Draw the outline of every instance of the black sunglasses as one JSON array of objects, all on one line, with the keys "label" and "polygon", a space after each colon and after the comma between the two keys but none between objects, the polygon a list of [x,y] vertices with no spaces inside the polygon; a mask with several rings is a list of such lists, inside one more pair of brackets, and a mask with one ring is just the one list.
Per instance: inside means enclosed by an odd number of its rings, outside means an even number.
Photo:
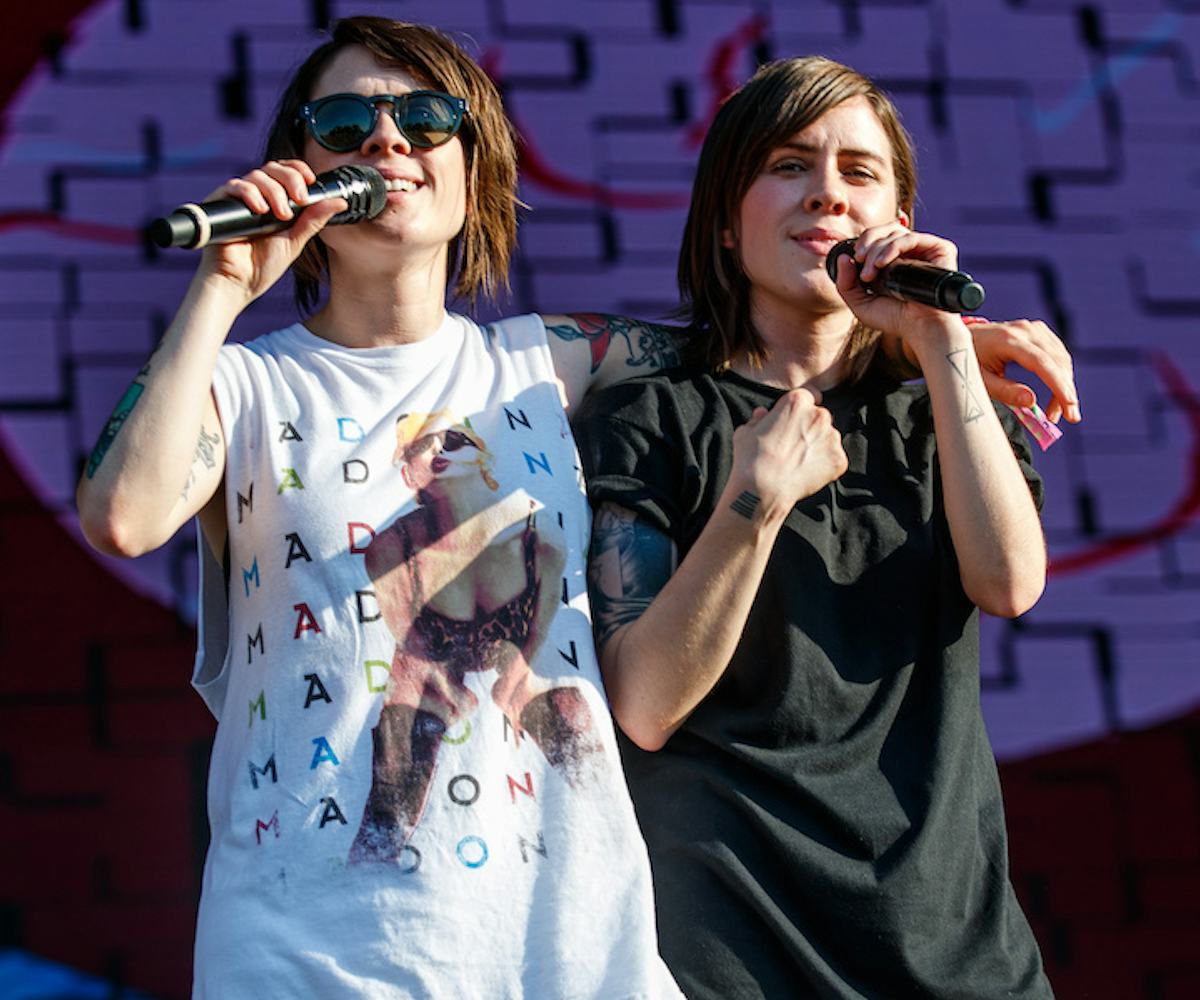
[{"label": "black sunglasses", "polygon": [[460,449],[464,447],[475,447],[474,441],[465,434],[459,431],[451,429],[445,432],[442,447],[442,452],[452,452]]},{"label": "black sunglasses", "polygon": [[333,152],[348,152],[359,147],[377,126],[380,103],[390,104],[390,114],[398,130],[413,147],[432,148],[446,143],[457,133],[468,110],[466,99],[434,91],[419,90],[399,95],[382,94],[367,96],[351,93],[333,94],[305,104],[299,110],[297,121],[304,123],[315,141]]}]

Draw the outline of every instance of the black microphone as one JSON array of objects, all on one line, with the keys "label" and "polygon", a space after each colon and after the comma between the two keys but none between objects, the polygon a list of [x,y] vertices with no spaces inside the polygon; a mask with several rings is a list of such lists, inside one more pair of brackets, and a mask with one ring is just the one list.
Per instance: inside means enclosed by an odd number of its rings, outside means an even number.
[{"label": "black microphone", "polygon": [[[985,300],[985,289],[966,272],[947,270],[925,262],[900,259],[881,269],[876,278],[863,286],[877,294],[885,294],[898,299],[927,305],[944,311],[957,313],[970,312],[979,308]],[[830,277],[836,281],[838,258],[843,255],[853,255],[856,239],[847,239],[836,244],[827,254],[826,267]]]},{"label": "black microphone", "polygon": [[[178,247],[198,249],[210,244],[226,243],[279,231],[294,225],[295,219],[282,220],[269,213],[255,214],[240,199],[224,198],[197,204],[183,204],[168,216],[154,220],[147,229],[150,238],[159,248]],[[314,184],[308,188],[309,204],[331,198],[346,198],[349,208],[333,217],[328,224],[346,224],[376,217],[386,207],[388,193],[385,179],[374,167],[345,165],[318,175]],[[297,215],[306,207],[289,199],[289,204]]]}]

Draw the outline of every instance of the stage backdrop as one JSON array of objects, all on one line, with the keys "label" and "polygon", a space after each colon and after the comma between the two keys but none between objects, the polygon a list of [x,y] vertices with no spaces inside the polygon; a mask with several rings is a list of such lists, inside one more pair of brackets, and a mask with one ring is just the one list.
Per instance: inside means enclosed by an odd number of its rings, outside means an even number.
[{"label": "stage backdrop", "polygon": [[[166,999],[187,995],[195,902],[206,837],[203,792],[212,721],[188,686],[195,605],[193,531],[133,563],[98,558],[82,545],[73,512],[73,482],[112,406],[165,327],[195,262],[187,251],[157,252],[139,234],[143,223],[257,163],[266,121],[284,79],[331,19],[362,11],[434,23],[456,34],[498,82],[522,135],[522,236],[505,311],[601,310],[659,317],[674,305],[674,258],[699,142],[718,102],[765,58],[822,52],[870,73],[895,95],[920,153],[919,225],[957,241],[964,265],[987,285],[989,315],[1046,318],[1073,350],[1085,418],[1038,462],[1048,487],[1044,523],[1054,565],[1045,599],[1020,621],[984,624],[985,715],[1003,768],[1015,879],[1061,997],[1200,997],[1200,360],[1200,5],[1194,0],[756,0],[445,0],[343,3],[336,0],[46,0],[7,17],[0,43],[0,655],[0,949],[15,948],[107,979]],[[293,319],[286,288],[251,307],[234,333],[240,340]],[[3,982],[0,997],[35,995]]]}]

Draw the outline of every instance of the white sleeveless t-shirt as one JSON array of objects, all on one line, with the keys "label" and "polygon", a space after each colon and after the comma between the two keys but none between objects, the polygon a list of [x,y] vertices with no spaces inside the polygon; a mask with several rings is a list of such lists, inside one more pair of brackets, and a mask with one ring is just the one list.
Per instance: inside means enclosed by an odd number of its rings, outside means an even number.
[{"label": "white sleeveless t-shirt", "polygon": [[225,492],[229,544],[223,568],[202,543],[201,629],[194,683],[219,721],[210,767],[208,802],[212,838],[205,867],[195,955],[195,996],[203,998],[652,998],[680,996],[657,952],[648,862],[625,785],[593,646],[584,575],[591,520],[541,318],[518,317],[483,326],[450,313],[435,335],[417,344],[349,350],[316,337],[299,324],[221,351],[213,384],[227,449]]}]

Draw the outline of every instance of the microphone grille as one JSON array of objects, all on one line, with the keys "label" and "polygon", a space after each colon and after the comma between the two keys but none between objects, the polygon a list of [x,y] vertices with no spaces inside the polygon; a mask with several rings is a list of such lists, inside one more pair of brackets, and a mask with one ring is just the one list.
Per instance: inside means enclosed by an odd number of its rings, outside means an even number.
[{"label": "microphone grille", "polygon": [[387,184],[381,173],[373,167],[362,165],[343,165],[322,176],[332,176],[340,189],[338,193],[347,199],[350,207],[330,220],[332,225],[359,221],[376,217],[382,212],[387,202]]},{"label": "microphone grille", "polygon": [[367,218],[374,218],[382,212],[387,202],[387,187],[386,182],[382,175],[377,169],[367,166],[353,168],[362,173],[367,185],[367,202],[365,213]]}]

